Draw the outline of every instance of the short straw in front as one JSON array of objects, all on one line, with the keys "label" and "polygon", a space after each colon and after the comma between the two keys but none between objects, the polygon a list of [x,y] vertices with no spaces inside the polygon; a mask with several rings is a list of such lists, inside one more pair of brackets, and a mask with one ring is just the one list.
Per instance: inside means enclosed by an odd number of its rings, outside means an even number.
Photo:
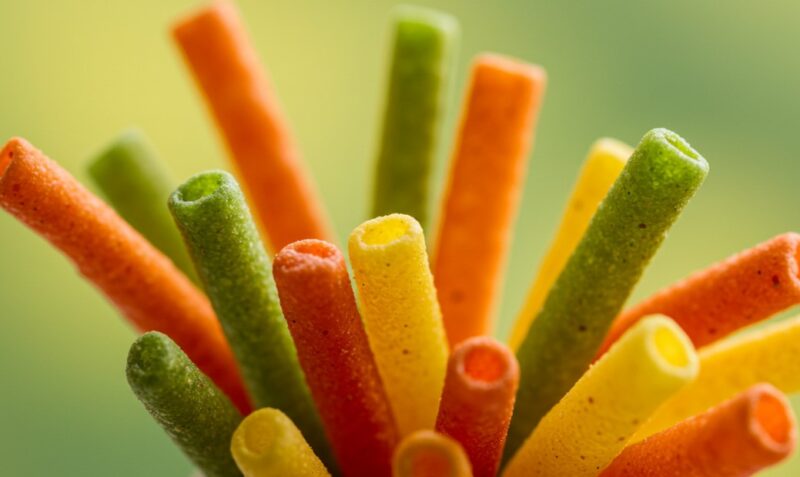
[{"label": "short straw in front", "polygon": [[433,271],[448,338],[451,348],[470,336],[491,334],[496,304],[511,240],[512,227],[516,217],[535,125],[545,86],[545,74],[542,68],[495,55],[481,55],[473,64],[470,84],[464,102],[462,117],[443,200],[433,257]]},{"label": "short straw in front", "polygon": [[393,459],[393,477],[472,477],[469,459],[463,449],[458,442],[447,436],[428,430],[419,430],[404,438],[395,451]]},{"label": "short straw in front", "polygon": [[152,244],[173,261],[176,266],[188,277],[196,282],[197,278],[190,258],[166,206],[167,200],[175,185],[164,164],[143,134],[137,130],[128,130],[115,139],[109,146],[91,160],[87,168],[88,174],[116,211]]},{"label": "short straw in front", "polygon": [[126,373],[130,387],[148,411],[189,459],[208,477],[240,476],[239,472],[229,450],[231,437],[242,419],[241,415],[222,392],[199,370],[170,338],[158,332],[148,332],[136,340],[131,347],[128,355]]},{"label": "short straw in front", "polygon": [[684,329],[698,348],[723,338],[739,329],[761,321],[800,302],[800,235],[793,233],[785,233],[696,273],[664,289],[624,312],[616,318],[598,355],[602,354],[623,332],[646,314],[660,313],[670,316]]},{"label": "short straw in front", "polygon": [[234,358],[208,300],[175,266],[108,206],[78,183],[71,175],[23,139],[11,139],[0,154],[0,206],[36,232],[65,254],[75,265],[83,276],[97,287],[139,331],[157,330],[169,335],[189,356],[231,399],[241,411],[248,412],[249,404]]},{"label": "short straw in front", "polygon": [[497,473],[513,408],[519,377],[519,371],[516,359],[510,349],[490,337],[474,337],[464,341],[456,347],[450,357],[435,430],[460,442],[469,457],[475,477],[494,477]]},{"label": "short straw in front", "polygon": [[383,118],[383,126],[378,149],[371,218],[398,212],[414,216],[425,228],[428,222],[431,171],[441,134],[441,124],[444,113],[457,45],[458,23],[451,15],[424,8],[402,5],[393,11],[393,41]]},{"label": "short straw in front", "polygon": [[314,449],[327,463],[332,464],[333,460],[321,423],[297,359],[297,354],[281,309],[272,273],[271,264],[237,182],[228,172],[208,171],[191,177],[172,194],[169,200],[169,208],[184,238],[202,282],[233,351],[255,408],[272,407],[281,409],[295,422]]},{"label": "short straw in front", "polygon": [[613,139],[605,138],[596,142],[592,147],[582,167],[564,211],[556,234],[543,258],[535,279],[528,293],[523,306],[514,324],[509,341],[511,348],[517,350],[528,330],[533,319],[540,309],[547,294],[583,235],[600,203],[605,197],[622,170],[633,149],[627,145]]},{"label": "short straw in front", "polygon": [[506,459],[514,452],[534,429],[539,421],[566,393],[587,369],[613,321],[672,225],[705,179],[708,169],[708,163],[678,135],[665,129],[655,129],[645,134],[614,185],[599,207],[584,235],[551,289],[541,309],[517,352],[520,368],[520,385],[506,447]]},{"label": "short straw in front", "polygon": [[234,460],[245,477],[330,477],[330,474],[306,441],[300,431],[289,418],[279,410],[271,408],[264,408],[254,412],[243,420],[233,435],[230,447]]},{"label": "short straw in front", "polygon": [[769,384],[760,384],[698,416],[685,420],[666,430],[627,448],[601,473],[600,477],[730,477],[750,476],[787,458],[796,447],[797,433],[795,419],[790,404],[782,393]]},{"label": "short straw in front", "polygon": [[297,348],[298,356],[340,467],[346,477],[383,477],[390,475],[392,451],[399,440],[392,412],[379,375],[357,307],[343,255],[334,245],[323,241],[310,239],[289,244],[276,255],[273,270],[282,308]]},{"label": "short straw in front", "polygon": [[431,429],[434,424],[447,364],[448,346],[431,273],[422,228],[414,218],[407,215],[394,214],[366,221],[350,233],[349,252],[355,280],[359,293],[360,308],[371,347],[401,436],[422,429]]},{"label": "short straw in front", "polygon": [[526,477],[547,476],[594,477],[614,459],[645,420],[666,400],[693,379],[698,371],[697,357],[689,339],[673,321],[663,316],[653,316],[643,320],[634,327],[600,360],[582,376],[575,385],[547,414],[506,466],[503,477]]},{"label": "short straw in front", "polygon": [[267,243],[274,252],[293,241],[308,238],[329,239],[332,234],[322,203],[306,170],[291,136],[289,128],[268,82],[267,77],[233,3],[228,1],[215,1],[208,6],[174,25],[173,35],[204,96],[242,181],[257,218],[266,233]]},{"label": "short straw in front", "polygon": [[773,385],[787,394],[800,392],[800,373],[797,368],[800,355],[800,316],[748,333],[732,337],[705,348],[699,352],[700,372],[696,380],[663,405],[637,434],[636,441],[669,427],[682,420],[706,410],[758,383],[765,382]]}]

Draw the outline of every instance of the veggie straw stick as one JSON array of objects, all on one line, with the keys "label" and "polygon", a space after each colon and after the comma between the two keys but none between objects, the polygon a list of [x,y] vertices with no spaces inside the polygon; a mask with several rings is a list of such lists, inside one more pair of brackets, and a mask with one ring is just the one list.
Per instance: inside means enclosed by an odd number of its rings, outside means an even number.
[{"label": "veggie straw stick", "polygon": [[330,477],[329,473],[311,449],[301,433],[294,424],[284,413],[277,409],[265,408],[250,414],[239,426],[233,436],[231,443],[231,452],[237,464],[245,477]]},{"label": "veggie straw stick", "polygon": [[517,403],[510,428],[505,455],[509,457],[536,426],[538,422],[587,369],[613,320],[683,208],[699,187],[709,170],[706,161],[675,133],[664,129],[655,129],[645,135],[595,215],[575,251],[560,274],[517,353],[521,372]]},{"label": "veggie straw stick", "polygon": [[288,245],[276,255],[273,271],[283,310],[298,351],[298,356],[340,466],[346,477],[371,476],[379,477],[389,475],[392,451],[398,440],[398,434],[357,308],[343,256],[334,245],[314,239],[301,241]]},{"label": "veggie straw stick", "polygon": [[281,310],[271,270],[271,263],[264,249],[240,189],[234,178],[226,172],[210,171],[193,176],[176,190],[169,199],[169,208],[185,240],[205,289],[215,309],[241,370],[245,383],[256,408],[273,407],[281,409],[296,423],[312,446],[326,462],[333,462],[323,429],[297,359],[297,354]]},{"label": "veggie straw stick", "polygon": [[393,477],[472,477],[469,460],[458,442],[448,437],[429,430],[421,430],[413,433],[405,438],[396,449],[393,460]]},{"label": "veggie straw stick", "polygon": [[166,335],[156,332],[148,332],[136,340],[131,347],[128,356],[126,374],[130,387],[151,415],[161,426],[189,459],[202,470],[206,477],[241,476],[229,452],[230,438],[241,420],[241,416],[231,403],[203,373],[199,371],[178,346]]},{"label": "veggie straw stick", "polygon": [[643,316],[654,313],[663,313],[674,319],[688,334],[696,346],[700,347],[722,338],[738,329],[769,317],[776,313],[800,302],[800,264],[800,234],[786,233],[727,259],[695,274],[661,291],[618,316],[611,328],[599,353],[603,352],[628,328]]},{"label": "veggie straw stick", "polygon": [[174,26],[173,34],[224,138],[230,155],[238,170],[256,214],[267,235],[269,245],[276,251],[292,241],[308,238],[326,239],[332,235],[322,206],[309,176],[305,171],[286,122],[268,83],[267,78],[233,4],[226,1],[217,1]]},{"label": "veggie straw stick", "polygon": [[757,383],[766,382],[775,386],[785,393],[800,393],[800,374],[797,367],[800,362],[800,317],[796,317],[747,334],[726,339],[701,350],[699,354],[701,372],[696,380],[662,406],[638,433],[635,440],[638,440],[669,427],[682,420],[706,410]]},{"label": "veggie straw stick", "polygon": [[444,197],[433,263],[433,270],[450,346],[454,346],[468,337],[490,333],[496,298],[509,246],[511,229],[516,214],[535,123],[544,90],[545,72],[538,67],[493,55],[482,55],[477,58],[473,66],[471,84],[465,102],[460,130]]},{"label": "veggie straw stick", "polygon": [[543,259],[537,275],[529,291],[524,305],[513,327],[510,342],[512,349],[517,349],[526,334],[531,322],[540,308],[548,292],[581,238],[597,208],[619,175],[632,152],[629,146],[613,139],[605,138],[597,141],[592,147],[587,158],[582,167],[579,176],[569,199],[556,235]]},{"label": "veggie straw stick", "polygon": [[751,475],[786,458],[795,448],[797,437],[795,419],[790,405],[780,391],[767,384],[760,384],[699,416],[683,421],[675,426],[627,448],[601,473],[601,477],[735,477]]},{"label": "veggie straw stick", "polygon": [[643,320],[634,327],[600,360],[582,376],[575,385],[543,419],[506,467],[503,477],[531,476],[594,476],[612,461],[641,424],[668,398],[696,376],[698,369],[697,357],[689,339],[673,321],[663,316],[653,316]]},{"label": "veggie straw stick", "polygon": [[367,221],[356,228],[350,235],[349,248],[354,277],[359,289],[360,307],[372,350],[401,436],[405,436],[416,430],[433,428],[444,379],[448,352],[447,343],[425,246],[425,240],[421,226],[410,215],[394,214]]},{"label": "veggie straw stick", "polygon": [[475,477],[494,477],[497,473],[513,408],[519,375],[517,362],[513,354],[508,348],[489,337],[473,337],[458,345],[449,359],[447,374],[436,424],[436,430],[455,439],[462,444],[469,457]]},{"label": "veggie straw stick", "polygon": [[241,382],[235,361],[208,301],[170,262],[111,209],[82,186],[63,169],[23,139],[15,138],[8,142],[0,155],[0,206],[34,230],[69,257],[84,277],[90,281],[141,331],[158,330],[172,337],[199,367],[225,392],[242,412],[249,412],[249,402]]},{"label": "veggie straw stick", "polygon": [[185,274],[195,282],[197,278],[190,258],[165,204],[174,187],[172,180],[152,147],[138,130],[128,130],[122,134],[110,145],[90,162],[87,169],[90,176],[117,212],[130,224],[171,260]]},{"label": "veggie straw stick", "polygon": [[379,148],[373,196],[372,217],[398,212],[414,216],[421,223],[427,225],[431,167],[441,131],[441,125],[457,41],[458,23],[452,16],[437,11],[411,6],[402,6],[394,10],[394,40],[392,62],[389,75],[381,141]]}]

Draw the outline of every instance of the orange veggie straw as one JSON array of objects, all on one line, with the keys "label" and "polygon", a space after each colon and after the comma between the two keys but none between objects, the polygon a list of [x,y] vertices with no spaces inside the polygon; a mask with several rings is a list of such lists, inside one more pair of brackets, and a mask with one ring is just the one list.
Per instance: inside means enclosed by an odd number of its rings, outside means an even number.
[{"label": "orange veggie straw", "polygon": [[455,440],[433,431],[427,430],[418,430],[404,438],[395,451],[393,462],[393,477],[472,477],[470,463],[462,447]]},{"label": "orange veggie straw", "polygon": [[797,437],[796,425],[792,409],[783,394],[771,385],[759,384],[702,414],[684,421],[625,449],[599,476],[604,477],[736,477],[751,475],[786,458],[794,449]]},{"label": "orange veggie straw", "polygon": [[310,178],[304,168],[290,134],[289,128],[270,87],[267,77],[235,8],[231,2],[217,1],[175,25],[173,34],[224,138],[230,155],[237,168],[256,215],[266,233],[269,245],[275,251],[296,240],[311,238],[328,239],[332,236],[326,215]]},{"label": "orange veggie straw", "polygon": [[380,477],[390,475],[392,453],[399,437],[358,310],[343,256],[335,246],[326,242],[312,239],[295,242],[282,249],[275,257],[273,270],[282,308],[297,349],[298,357],[339,464],[345,476],[352,477],[369,476]]},{"label": "orange veggie straw", "polygon": [[669,316],[683,328],[697,348],[720,339],[741,328],[757,322],[800,302],[800,235],[793,233],[785,233],[698,272],[662,290],[651,297],[624,312],[616,318],[597,356],[601,356],[624,332],[644,316],[660,313]]},{"label": "orange veggie straw", "polygon": [[460,442],[469,457],[475,477],[494,477],[497,473],[513,408],[519,377],[519,367],[513,353],[504,345],[489,337],[473,337],[459,344],[450,357],[436,425],[436,431],[449,436]]},{"label": "orange veggie straw", "polygon": [[249,412],[250,407],[234,358],[208,301],[174,265],[104,203],[81,185],[66,171],[22,138],[13,138],[5,146],[0,156],[0,206],[63,252],[76,266],[81,274],[99,289],[140,332],[157,330],[168,335],[180,346],[199,368],[211,378],[243,413]]},{"label": "orange veggie straw", "polygon": [[470,336],[490,334],[497,294],[510,243],[511,230],[516,214],[535,124],[545,86],[545,74],[542,68],[495,55],[482,55],[477,58],[473,66],[471,84],[465,102],[457,145],[452,159],[449,179],[444,198],[434,258],[434,276],[449,342],[452,347]]}]

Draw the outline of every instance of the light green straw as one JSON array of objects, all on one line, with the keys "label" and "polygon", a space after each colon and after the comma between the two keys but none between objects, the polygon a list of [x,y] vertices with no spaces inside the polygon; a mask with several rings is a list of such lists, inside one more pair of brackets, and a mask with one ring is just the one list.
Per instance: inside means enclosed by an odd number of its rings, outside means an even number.
[{"label": "light green straw", "polygon": [[424,229],[427,224],[431,169],[441,129],[441,124],[456,47],[458,32],[458,22],[451,16],[436,11],[403,5],[394,11],[394,40],[392,62],[389,74],[382,135],[378,153],[373,195],[372,217],[400,213],[414,216]]},{"label": "light green straw", "polygon": [[269,407],[278,408],[291,418],[320,458],[330,467],[334,462],[317,412],[298,361],[295,348],[281,310],[270,262],[238,184],[228,172],[210,171],[193,176],[173,193],[169,200],[169,208],[184,238],[204,288],[215,310],[227,339],[237,359],[244,381],[256,408]]},{"label": "light green straw", "polygon": [[582,239],[554,284],[517,353],[520,366],[520,383],[505,451],[505,460],[509,459],[533,430],[544,415],[556,404],[587,369],[602,342],[611,323],[622,307],[644,270],[664,239],[670,227],[702,183],[708,172],[708,163],[678,135],[665,129],[653,129],[645,135],[605,199],[600,205]]},{"label": "light green straw", "polygon": [[230,440],[242,417],[225,395],[199,370],[170,338],[160,332],[148,332],[137,339],[131,347],[128,356],[126,374],[130,387],[148,411],[189,459],[208,477],[242,476],[230,454]]},{"label": "light green straw", "polygon": [[193,266],[179,233],[167,209],[167,200],[175,185],[152,147],[142,134],[136,130],[130,130],[123,133],[101,153],[90,161],[87,168],[89,175],[112,206],[124,219],[163,253],[192,280],[197,281]]}]

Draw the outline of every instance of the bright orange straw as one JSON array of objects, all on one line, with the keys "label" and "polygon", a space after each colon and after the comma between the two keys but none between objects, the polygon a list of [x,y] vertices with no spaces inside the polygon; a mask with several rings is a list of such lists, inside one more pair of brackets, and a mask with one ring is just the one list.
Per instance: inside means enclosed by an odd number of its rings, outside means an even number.
[{"label": "bright orange straw", "polygon": [[601,473],[601,477],[730,477],[748,476],[780,461],[790,455],[796,445],[797,431],[792,409],[783,394],[771,385],[762,384],[754,386],[730,400],[698,416],[683,421],[672,427],[627,448]]},{"label": "bright orange straw", "polygon": [[800,235],[793,233],[785,233],[715,264],[688,277],[658,292],[654,295],[624,312],[616,318],[597,356],[601,355],[629,328],[643,317],[652,314],[664,314],[676,321],[684,330],[698,348],[720,339],[741,328],[765,319],[800,302]]},{"label": "bright orange straw", "polygon": [[324,210],[309,176],[305,170],[290,134],[289,128],[270,87],[265,72],[249,39],[238,13],[231,2],[217,1],[174,26],[173,33],[222,134],[254,210],[267,235],[268,243],[274,252],[294,241],[307,238],[330,239],[332,235]]},{"label": "bright orange straw", "polygon": [[519,377],[519,368],[513,353],[504,345],[489,337],[473,337],[458,345],[450,357],[436,424],[436,431],[453,438],[460,443],[469,457],[475,477],[494,477],[497,473],[514,404]]},{"label": "bright orange straw", "polygon": [[96,286],[140,332],[155,330],[168,334],[186,353],[231,399],[244,414],[251,409],[234,360],[209,302],[174,265],[104,203],[79,184],[70,174],[23,139],[14,138],[7,143],[0,156],[0,206],[54,245],[73,261],[82,275]]},{"label": "bright orange straw", "polygon": [[473,64],[471,85],[465,99],[461,125],[444,200],[434,258],[434,276],[449,342],[451,348],[468,337],[490,333],[496,298],[510,243],[512,225],[516,215],[535,123],[545,86],[545,73],[541,68],[494,55],[481,55]]}]

